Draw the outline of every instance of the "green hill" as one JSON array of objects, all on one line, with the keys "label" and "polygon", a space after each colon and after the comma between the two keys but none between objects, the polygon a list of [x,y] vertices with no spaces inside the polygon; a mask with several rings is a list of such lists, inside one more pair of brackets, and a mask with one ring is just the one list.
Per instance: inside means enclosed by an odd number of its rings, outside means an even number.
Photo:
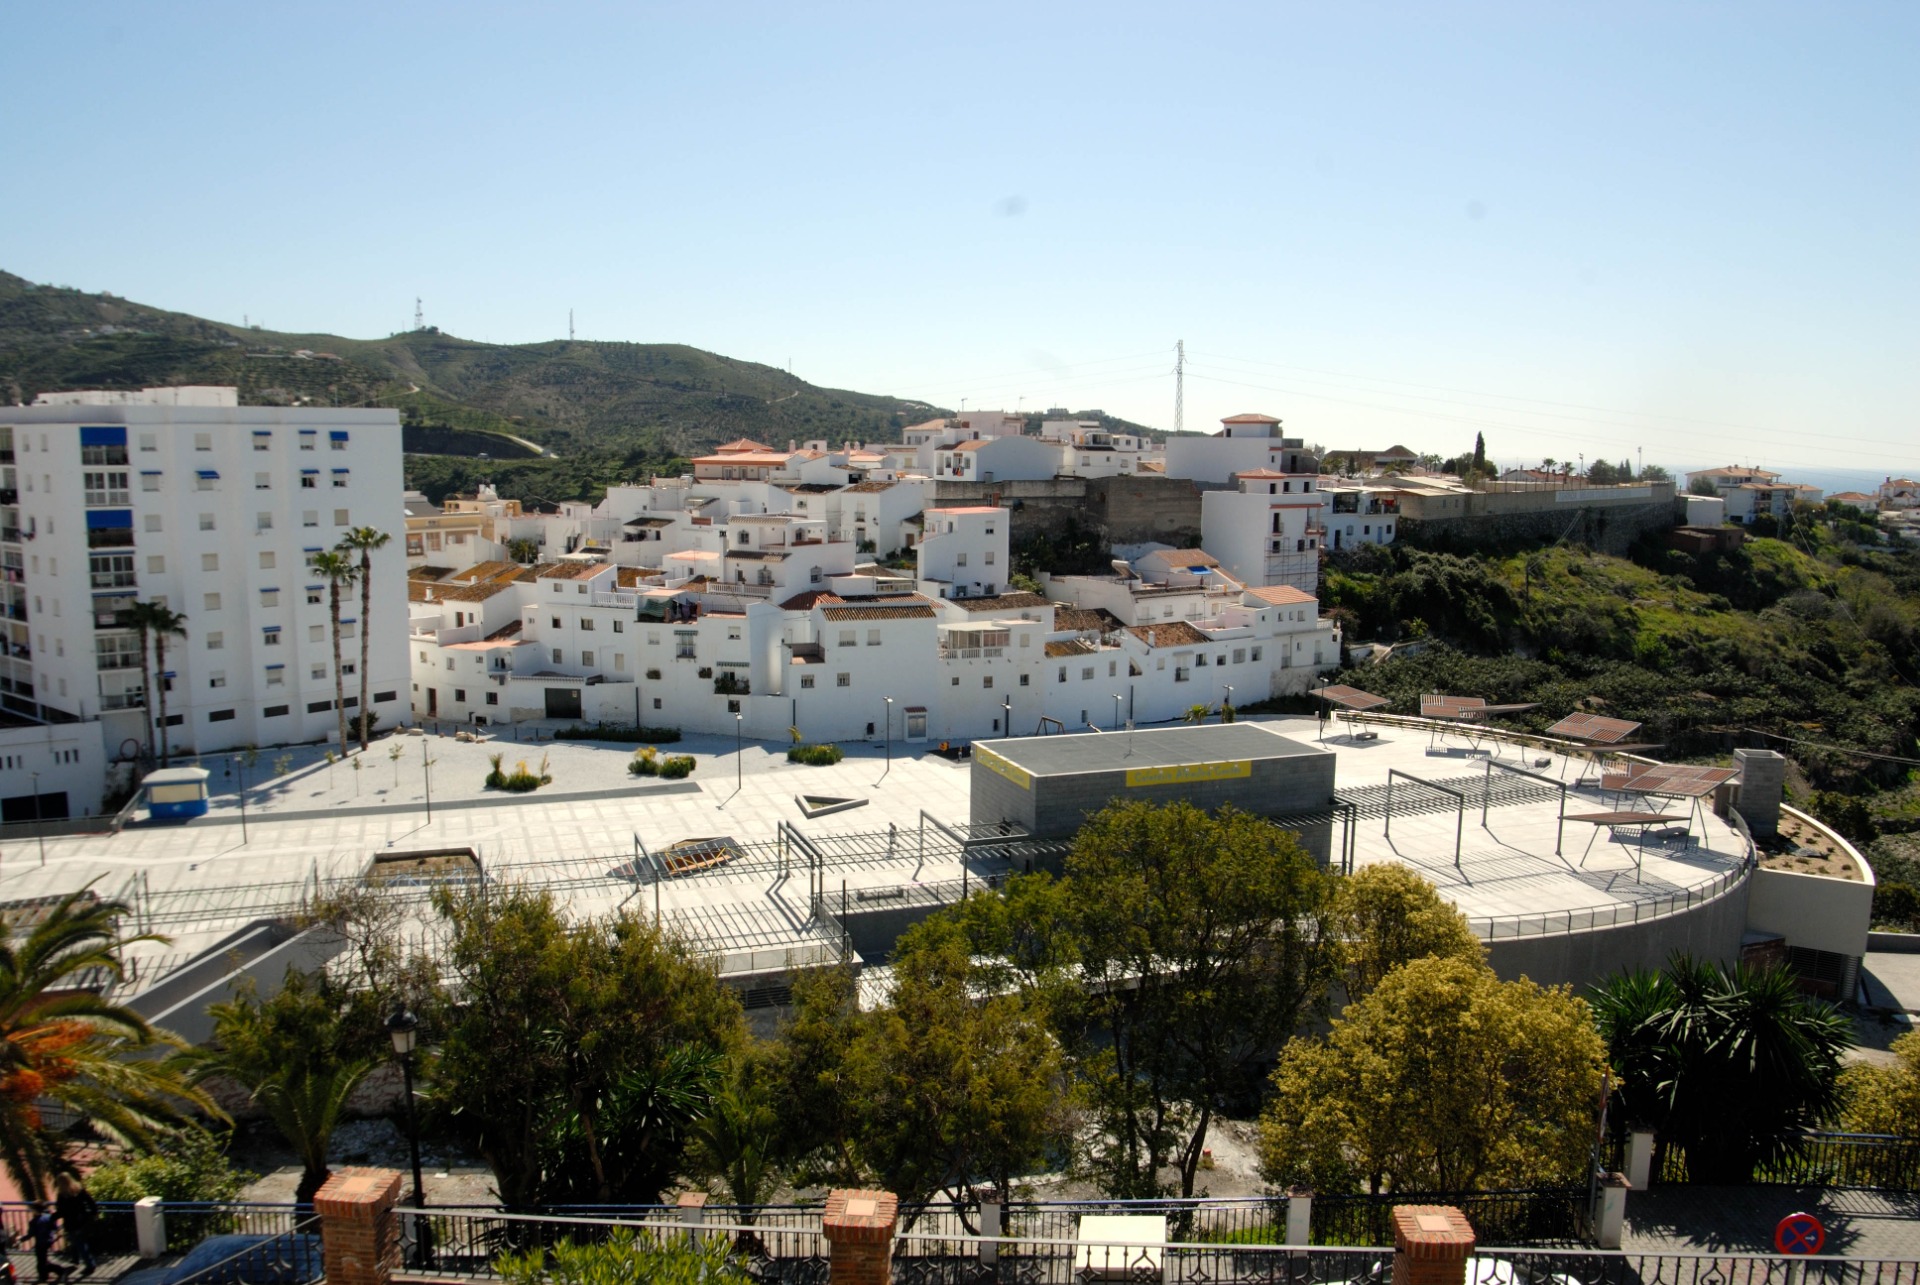
[{"label": "green hill", "polygon": [[[271,331],[216,322],[104,295],[34,284],[0,271],[0,401],[24,402],[45,391],[196,383],[236,385],[245,404],[398,407],[409,428],[409,481],[436,496],[490,477],[509,495],[556,500],[589,497],[607,483],[676,467],[688,456],[742,436],[779,444],[791,440],[896,440],[899,427],[948,412],[922,401],[817,387],[776,368],[679,345],[572,341],[500,346],[458,338],[431,328],[370,340]],[[559,458],[535,458],[510,435]],[[1143,431],[1115,419],[1115,428]]]}]

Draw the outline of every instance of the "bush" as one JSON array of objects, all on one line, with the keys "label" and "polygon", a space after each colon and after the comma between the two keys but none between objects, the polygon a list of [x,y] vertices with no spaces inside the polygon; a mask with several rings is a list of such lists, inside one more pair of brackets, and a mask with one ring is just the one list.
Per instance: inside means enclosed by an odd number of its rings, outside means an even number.
[{"label": "bush", "polygon": [[538,773],[529,771],[525,760],[520,760],[512,773],[502,771],[503,754],[495,753],[488,758],[492,768],[485,779],[486,788],[503,790],[511,792],[530,792],[550,783],[552,779],[547,770],[548,758],[544,755]]},{"label": "bush", "polygon": [[665,779],[679,779],[689,776],[694,770],[697,761],[690,755],[676,755],[665,758],[659,765],[658,775]]},{"label": "bush", "polygon": [[558,729],[553,735],[554,740],[587,740],[634,744],[665,744],[680,741],[682,733],[679,728],[661,728],[601,722]]},{"label": "bush", "polygon": [[628,764],[629,774],[636,776],[657,776],[659,771],[659,752],[650,746],[645,746],[635,752]]},{"label": "bush", "polygon": [[[130,1202],[151,1196],[170,1202],[218,1204],[236,1200],[256,1175],[234,1167],[227,1157],[223,1140],[198,1130],[190,1130],[164,1140],[156,1152],[108,1160],[86,1176],[88,1189],[99,1202]],[[186,1213],[175,1210],[167,1218],[169,1233],[180,1244],[190,1244],[207,1236],[235,1230],[231,1214],[218,1212]],[[130,1217],[103,1211],[94,1238],[95,1249],[130,1253],[134,1243]]]},{"label": "bush", "polygon": [[787,761],[816,766],[825,766],[839,763],[845,755],[839,746],[831,744],[817,744],[815,745],[794,745],[787,752]]},{"label": "bush", "polygon": [[564,1238],[548,1250],[534,1249],[501,1255],[494,1263],[498,1274],[510,1285],[600,1285],[604,1282],[645,1281],[660,1285],[752,1285],[753,1280],[738,1261],[729,1256],[727,1240],[715,1236],[702,1241],[648,1231],[637,1234],[622,1227],[602,1241],[580,1244]]}]

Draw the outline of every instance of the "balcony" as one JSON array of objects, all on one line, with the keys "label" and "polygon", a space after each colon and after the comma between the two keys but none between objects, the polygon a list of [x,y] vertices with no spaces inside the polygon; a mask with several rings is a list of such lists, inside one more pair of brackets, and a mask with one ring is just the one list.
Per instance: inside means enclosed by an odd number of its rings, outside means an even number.
[{"label": "balcony", "polygon": [[98,656],[97,670],[103,672],[141,668],[141,656],[136,653],[108,653]]},{"label": "balcony", "polygon": [[[124,507],[130,504],[130,492],[126,490],[86,490],[84,494],[84,505],[91,507]],[[6,502],[3,498],[0,503]]]},{"label": "balcony", "polygon": [[943,659],[994,659],[1003,657],[1006,651],[1004,647],[941,647],[938,651],[938,658]]},{"label": "balcony", "polygon": [[637,594],[620,592],[597,592],[591,594],[591,604],[595,607],[609,607],[630,610],[637,609],[639,598]]}]

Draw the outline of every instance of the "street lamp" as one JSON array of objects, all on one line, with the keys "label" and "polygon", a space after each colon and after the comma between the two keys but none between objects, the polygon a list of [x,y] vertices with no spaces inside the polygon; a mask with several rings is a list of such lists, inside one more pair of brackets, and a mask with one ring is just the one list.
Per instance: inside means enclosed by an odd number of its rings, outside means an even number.
[{"label": "street lamp", "polygon": [[1226,722],[1231,717],[1232,709],[1232,699],[1233,689],[1232,685],[1222,685],[1225,695],[1222,708],[1222,721]]},{"label": "street lamp", "polygon": [[1115,713],[1112,730],[1116,731],[1119,730],[1121,723],[1121,710],[1123,697],[1120,693],[1115,693],[1111,695],[1115,703]]},{"label": "street lamp", "polygon": [[1003,734],[1010,738],[1012,734],[1011,713],[1011,701],[1010,695],[1003,698]]},{"label": "street lamp", "polygon": [[736,726],[736,794],[741,790],[743,781],[743,714],[736,712],[735,716]]},{"label": "street lamp", "polygon": [[431,791],[430,768],[429,741],[427,737],[422,735],[423,767],[426,813],[426,820],[430,824],[432,819],[431,808]]},{"label": "street lamp", "polygon": [[246,803],[246,782],[244,757],[237,755],[232,760],[234,767],[238,769],[240,778],[239,793],[239,801],[242,829],[243,847],[248,843]]},{"label": "street lamp", "polygon": [[[413,1181],[413,1204],[416,1211],[423,1211],[426,1206],[420,1156],[413,1083],[413,1055],[416,1043],[418,1018],[401,1003],[386,1020],[385,1025],[402,1068]],[[423,1213],[415,1212],[417,1226],[416,1245],[417,1266],[424,1268],[430,1263],[429,1232]]]},{"label": "street lamp", "polygon": [[886,767],[880,780],[876,782],[876,786],[885,779],[890,772],[891,762],[891,709],[895,699],[891,697],[884,697],[884,710]]},{"label": "street lamp", "polygon": [[46,864],[44,833],[39,826],[41,819],[41,810],[40,791],[38,783],[39,772],[31,772],[32,784],[34,796],[34,818],[36,825],[36,835],[39,851],[40,865],[44,868]]}]

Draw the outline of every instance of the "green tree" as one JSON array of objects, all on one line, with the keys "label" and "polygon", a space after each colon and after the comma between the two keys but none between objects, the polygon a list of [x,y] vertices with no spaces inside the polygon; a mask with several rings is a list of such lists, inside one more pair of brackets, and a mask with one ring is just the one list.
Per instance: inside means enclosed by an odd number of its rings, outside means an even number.
[{"label": "green tree", "polygon": [[176,1043],[129,1007],[103,999],[98,979],[121,980],[123,948],[138,942],[166,942],[153,934],[124,936],[117,925],[131,910],[124,902],[97,899],[89,888],[67,894],[23,925],[11,926],[0,949],[0,1159],[22,1193],[39,1196],[51,1174],[65,1163],[66,1138],[47,1123],[41,1108],[49,1104],[80,1120],[99,1135],[141,1152],[153,1151],[169,1135],[192,1126],[195,1111],[220,1118],[218,1107],[167,1063],[147,1055]]},{"label": "green tree", "polygon": [[344,694],[344,675],[342,669],[341,632],[342,625],[341,604],[342,589],[351,587],[359,577],[358,565],[347,555],[335,550],[311,555],[308,568],[328,581],[329,605],[334,681],[336,696],[334,704],[337,717],[340,752],[344,757],[349,751],[349,737]]},{"label": "green tree", "polygon": [[1336,942],[1348,1001],[1358,1000],[1374,990],[1389,973],[1407,963],[1431,956],[1460,959],[1477,965],[1485,961],[1485,950],[1470,930],[1465,915],[1438,895],[1432,884],[1399,863],[1379,863],[1340,880],[1331,905],[1329,928]]},{"label": "green tree", "polygon": [[616,1228],[604,1238],[580,1244],[566,1238],[551,1246],[500,1255],[495,1261],[495,1271],[509,1285],[627,1285],[632,1282],[645,1282],[649,1285],[754,1285],[754,1279],[731,1253],[729,1239],[719,1235],[696,1240],[674,1233]]},{"label": "green tree", "polygon": [[1620,973],[1595,990],[1593,1003],[1617,1078],[1613,1123],[1618,1127],[1641,1125],[1654,1129],[1658,1147],[1681,1146],[1694,1182],[1747,1183],[1761,1165],[1792,1156],[1804,1131],[1829,1119],[1839,1105],[1839,1060],[1851,1041],[1851,1025],[1833,1006],[1800,994],[1792,974],[1783,969],[1724,968],[1678,956],[1659,973]]},{"label": "green tree", "polygon": [[1181,1195],[1190,1197],[1212,1119],[1224,1110],[1247,1109],[1257,1100],[1263,1066],[1308,1016],[1323,1009],[1335,958],[1324,926],[1332,884],[1293,836],[1256,817],[1225,807],[1215,816],[1182,802],[1159,808],[1137,802],[1117,802],[1091,817],[1076,836],[1066,863],[1065,896],[1079,975],[1084,1026],[1078,1033],[1078,1069],[1101,1129],[1089,1161],[1110,1193],[1130,1198],[1160,1193],[1162,1168],[1175,1168]]},{"label": "green tree", "polygon": [[1890,1065],[1860,1061],[1847,1066],[1841,1075],[1842,1108],[1839,1118],[1840,1127],[1848,1131],[1909,1137],[1920,1135],[1920,1032],[1910,1031],[1892,1041],[1891,1050],[1898,1060]]},{"label": "green tree", "polygon": [[[146,715],[148,753],[152,752],[155,742],[154,701],[158,701],[160,765],[165,768],[169,757],[166,709],[165,655],[168,637],[185,637],[187,618],[182,614],[170,610],[164,602],[138,601],[117,613],[117,624],[135,629],[140,637],[142,653],[142,678],[147,687],[148,698],[142,702]],[[150,652],[158,663],[149,664]]]},{"label": "green tree", "polygon": [[196,1084],[223,1075],[247,1090],[302,1161],[303,1171],[295,1193],[296,1203],[309,1204],[328,1177],[327,1149],[351,1094],[374,1064],[350,1039],[343,1023],[341,1005],[328,987],[291,970],[279,992],[263,1000],[251,985],[229,1001],[212,1005],[213,1042],[182,1054],[182,1063]]},{"label": "green tree", "polygon": [[254,1175],[232,1167],[222,1140],[199,1129],[188,1129],[162,1138],[153,1152],[114,1157],[87,1173],[87,1187],[97,1200],[130,1203],[151,1195],[170,1202],[211,1204],[235,1201]]},{"label": "green tree", "polygon": [[1262,1173],[1276,1183],[1306,1182],[1323,1192],[1454,1191],[1576,1182],[1585,1172],[1606,1053],[1586,1005],[1564,988],[1542,988],[1526,980],[1504,984],[1483,964],[1463,958],[1428,956],[1394,968],[1366,998],[1348,1007],[1324,1039],[1294,1041],[1285,1051],[1273,1076],[1271,1101],[1260,1123]]},{"label": "green tree", "polygon": [[689,1160],[692,1171],[721,1181],[732,1204],[748,1207],[763,1204],[777,1184],[779,1172],[780,1121],[777,1106],[765,1079],[765,1056],[758,1050],[750,1050],[734,1058],[723,1083],[712,1098],[704,1115],[691,1124]]},{"label": "green tree", "polygon": [[849,968],[828,968],[800,974],[794,981],[791,1014],[768,1054],[763,1075],[777,1106],[779,1130],[775,1147],[781,1163],[800,1185],[856,1185],[863,1180],[856,1156],[855,1136],[859,1124],[856,1088],[848,1054],[858,1041],[867,1017],[859,1008],[857,980]]},{"label": "green tree", "polygon": [[372,553],[388,545],[391,540],[391,535],[368,526],[351,529],[338,543],[337,550],[344,553],[359,552],[358,579],[361,596],[360,618],[357,625],[360,640],[358,730],[362,752],[368,748],[373,720],[370,704],[370,681],[369,662],[371,634],[372,568]]},{"label": "green tree", "polygon": [[1192,725],[1204,725],[1212,711],[1210,705],[1203,702],[1194,704],[1188,707],[1183,716],[1183,722]]},{"label": "green tree", "polygon": [[546,891],[491,885],[441,892],[435,903],[449,926],[444,1004],[449,1017],[432,1079],[432,1098],[448,1129],[488,1160],[503,1202],[514,1209],[549,1203],[650,1203],[682,1165],[690,1128],[721,1086],[726,1062],[746,1041],[738,999],[683,942],[629,911],[593,920],[573,920]]},{"label": "green tree", "polygon": [[1484,475],[1488,472],[1484,438],[1484,433],[1477,433],[1472,459],[1472,469],[1475,475]]},{"label": "green tree", "polygon": [[1688,483],[1687,492],[1692,495],[1706,497],[1713,497],[1718,495],[1717,488],[1711,479],[1706,477],[1696,477]]}]

